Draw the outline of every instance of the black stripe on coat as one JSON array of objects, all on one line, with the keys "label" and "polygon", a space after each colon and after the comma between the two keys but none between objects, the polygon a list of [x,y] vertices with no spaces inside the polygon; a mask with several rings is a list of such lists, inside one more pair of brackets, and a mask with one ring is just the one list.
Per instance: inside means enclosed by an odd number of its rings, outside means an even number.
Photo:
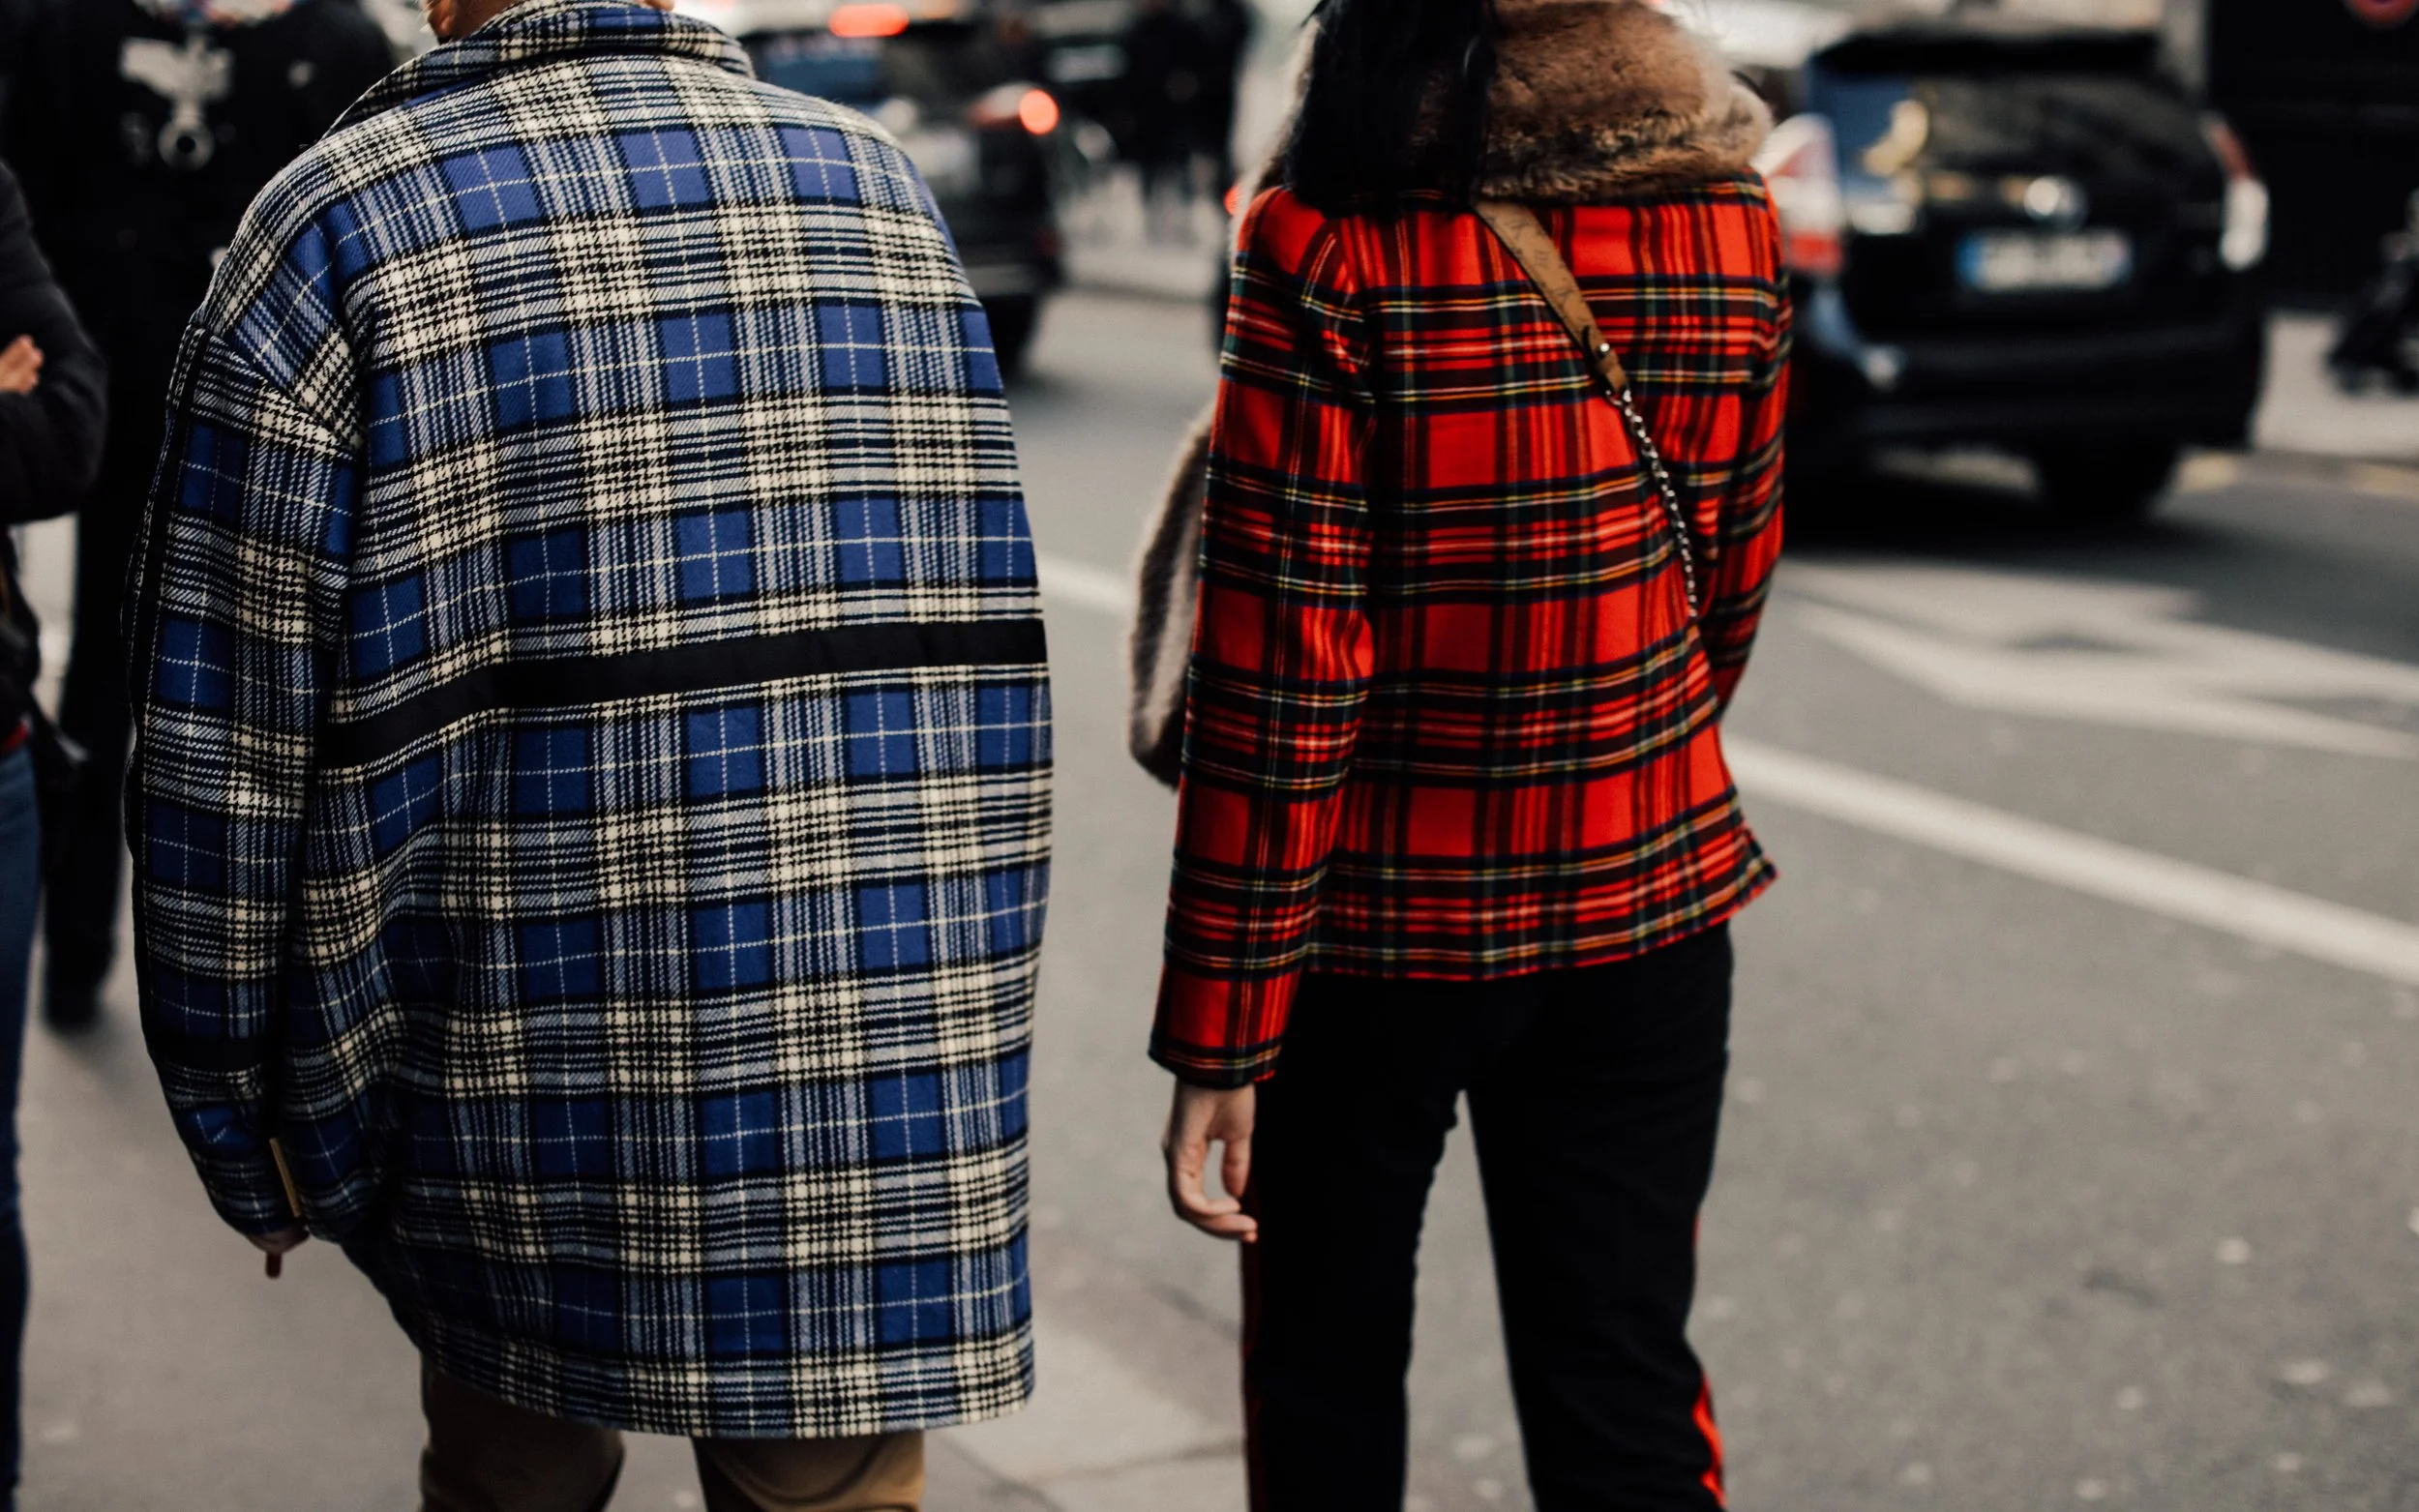
[{"label": "black stripe on coat", "polygon": [[323,756],[334,766],[365,766],[469,716],[497,709],[555,709],[612,700],[743,687],[802,676],[951,667],[1039,665],[1046,661],[1046,638],[1038,617],[1008,620],[874,623],[693,643],[621,655],[521,661],[486,667],[421,692],[389,709],[329,726],[321,742]]}]

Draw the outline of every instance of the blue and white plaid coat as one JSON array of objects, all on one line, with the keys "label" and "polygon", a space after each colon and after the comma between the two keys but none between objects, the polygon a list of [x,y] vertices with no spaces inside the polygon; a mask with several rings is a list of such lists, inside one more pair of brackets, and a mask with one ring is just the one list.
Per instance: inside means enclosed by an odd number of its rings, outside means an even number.
[{"label": "blue and white plaid coat", "polygon": [[1043,640],[1008,418],[986,327],[922,184],[891,139],[856,114],[754,82],[738,46],[706,25],[609,0],[532,0],[390,76],[254,205],[187,337],[134,596],[140,742],[131,795],[145,1031],[180,1131],[222,1215],[254,1233],[291,1221],[267,1139],[279,1134],[312,1230],[343,1243],[436,1366],[479,1389],[563,1417],[685,1435],[817,1438],[962,1421],[1012,1409],[1030,1391],[1024,1147],[1028,1029],[1047,875],[1049,730]]}]

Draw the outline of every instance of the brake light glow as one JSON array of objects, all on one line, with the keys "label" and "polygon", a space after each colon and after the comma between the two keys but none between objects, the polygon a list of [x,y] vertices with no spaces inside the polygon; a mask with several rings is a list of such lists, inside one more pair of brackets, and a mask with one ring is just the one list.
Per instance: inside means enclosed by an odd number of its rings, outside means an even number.
[{"label": "brake light glow", "polygon": [[1025,83],[1007,83],[992,89],[976,100],[967,112],[969,123],[980,129],[1016,125],[1037,137],[1056,130],[1061,119],[1061,108],[1049,91]]},{"label": "brake light glow", "polygon": [[838,6],[828,19],[828,30],[836,36],[847,38],[881,38],[900,35],[909,29],[911,18],[907,11],[899,5],[886,3],[853,3]]},{"label": "brake light glow", "polygon": [[1832,278],[1843,270],[1846,208],[1840,186],[1836,142],[1828,119],[1811,113],[1796,115],[1778,124],[1757,155],[1755,164],[1767,180],[1781,228],[1783,260],[1789,268],[1807,277]]},{"label": "brake light glow", "polygon": [[2225,175],[2224,224],[2220,242],[2220,257],[2230,270],[2245,271],[2263,260],[2269,240],[2270,198],[2241,141],[2223,118],[2213,113],[2202,117],[2203,132]]}]

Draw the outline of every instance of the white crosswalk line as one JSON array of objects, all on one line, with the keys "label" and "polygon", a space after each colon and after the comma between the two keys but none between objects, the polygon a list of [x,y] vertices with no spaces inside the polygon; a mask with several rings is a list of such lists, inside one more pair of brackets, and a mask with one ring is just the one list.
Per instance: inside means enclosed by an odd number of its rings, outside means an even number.
[{"label": "white crosswalk line", "polygon": [[[2404,984],[2419,986],[2419,926],[2253,880],[1748,740],[1727,739],[1724,747],[1740,786],[1750,795],[2153,913]],[[1046,596],[1072,607],[1121,615],[1131,610],[1131,590],[1120,577],[1098,567],[1044,556],[1037,565]]]},{"label": "white crosswalk line", "polygon": [[2419,985],[2419,926],[2413,925],[2060,827],[1746,739],[1723,743],[1735,776],[1747,794],[2075,890],[2403,984]]},{"label": "white crosswalk line", "polygon": [[1876,558],[1850,566],[1820,562],[1791,562],[1780,578],[1798,604],[1796,622],[1944,699],[1972,708],[2397,759],[2419,759],[2419,737],[2403,724],[2419,712],[2419,667],[2205,622],[2196,594],[2165,586]]}]

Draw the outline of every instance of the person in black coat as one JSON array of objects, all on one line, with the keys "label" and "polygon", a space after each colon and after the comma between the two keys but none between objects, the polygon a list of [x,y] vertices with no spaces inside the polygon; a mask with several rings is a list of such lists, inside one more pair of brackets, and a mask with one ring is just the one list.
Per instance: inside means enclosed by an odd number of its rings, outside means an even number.
[{"label": "person in black coat", "polygon": [[[71,511],[95,479],[105,430],[105,364],[51,273],[35,239],[20,184],[5,163],[0,163],[0,528],[51,518]],[[28,691],[0,683],[0,737],[13,730],[28,707]],[[0,563],[8,572],[6,592],[15,598],[15,562],[8,536],[0,533]]]},{"label": "person in black coat", "polygon": [[1224,195],[1237,180],[1232,142],[1239,99],[1239,75],[1254,31],[1254,13],[1244,0],[1202,0],[1200,19],[1196,23],[1202,44],[1200,63],[1202,85],[1197,107],[1196,146],[1210,159],[1212,169],[1211,189],[1213,195]]},{"label": "person in black coat", "polygon": [[19,1369],[27,1292],[27,1270],[16,1172],[15,1111],[24,1031],[28,967],[40,884],[41,823],[32,752],[35,680],[40,672],[39,630],[22,595],[7,526],[61,514],[74,506],[95,477],[103,448],[107,384],[103,358],[83,331],[37,248],[17,182],[0,165],[0,1508],[14,1508],[19,1447]]},{"label": "person in black coat", "polygon": [[1148,235],[1153,240],[1188,240],[1193,193],[1192,168],[1204,83],[1202,72],[1203,36],[1174,0],[1142,0],[1123,39],[1126,61],[1125,83],[1132,118],[1127,149],[1140,173]]},{"label": "person in black coat", "polygon": [[34,0],[0,0],[0,120],[6,120],[35,15]]},{"label": "person in black coat", "polygon": [[353,0],[33,0],[0,146],[20,173],[42,245],[110,362],[112,428],[99,481],[79,517],[75,636],[60,722],[93,759],[49,883],[45,1015],[59,1027],[90,1023],[113,954],[122,849],[119,804],[130,725],[119,610],[134,534],[161,446],[164,395],[180,336],[242,214],[259,189],[396,61],[385,33]]}]

